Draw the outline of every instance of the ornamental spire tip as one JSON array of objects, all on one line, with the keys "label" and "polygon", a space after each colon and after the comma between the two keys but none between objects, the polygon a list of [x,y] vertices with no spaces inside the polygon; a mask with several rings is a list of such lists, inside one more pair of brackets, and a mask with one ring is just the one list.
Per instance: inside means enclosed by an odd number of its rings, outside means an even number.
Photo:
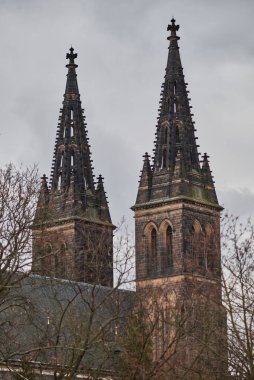
[{"label": "ornamental spire tip", "polygon": [[171,31],[171,36],[168,37],[168,39],[179,39],[179,38],[176,34],[176,33],[179,29],[179,25],[176,25],[175,23],[176,21],[173,17],[171,20],[171,24],[167,26],[167,31]]},{"label": "ornamental spire tip", "polygon": [[77,53],[74,53],[74,48],[72,46],[72,44],[69,50],[71,52],[66,54],[66,59],[69,59],[69,64],[65,66],[68,67],[70,65],[74,65],[76,68],[77,66],[74,61],[77,57]]}]

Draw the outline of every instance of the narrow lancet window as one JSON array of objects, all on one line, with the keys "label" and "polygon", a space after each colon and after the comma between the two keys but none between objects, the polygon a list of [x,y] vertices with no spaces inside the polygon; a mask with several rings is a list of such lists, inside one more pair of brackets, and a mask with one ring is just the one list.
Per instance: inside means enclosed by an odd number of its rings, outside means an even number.
[{"label": "narrow lancet window", "polygon": [[60,168],[64,167],[63,166],[63,153],[61,154],[60,163]]},{"label": "narrow lancet window", "polygon": [[157,254],[157,233],[154,227],[151,232],[151,254],[153,258],[156,258]]},{"label": "narrow lancet window", "polygon": [[177,100],[178,99],[174,98],[174,113],[178,112],[177,111]]},{"label": "narrow lancet window", "polygon": [[180,143],[180,141],[179,128],[177,125],[175,128],[175,135],[176,143]]},{"label": "narrow lancet window", "polygon": [[172,243],[172,230],[171,226],[168,226],[166,232],[166,247],[167,261],[168,267],[172,267],[173,265],[173,260]]},{"label": "narrow lancet window", "polygon": [[205,239],[205,252],[207,263],[207,269],[211,271],[214,271],[215,269],[215,257],[216,251],[214,245],[214,234],[212,229],[211,228],[206,230]]},{"label": "narrow lancet window", "polygon": [[162,155],[162,159],[161,168],[164,169],[167,167],[167,153],[166,149],[164,149]]},{"label": "narrow lancet window", "polygon": [[71,120],[70,127],[70,137],[73,137],[74,135],[74,128],[73,113],[73,109],[71,109],[70,122]]},{"label": "narrow lancet window", "polygon": [[62,173],[60,173],[58,178],[57,189],[57,190],[61,190],[62,182]]},{"label": "narrow lancet window", "polygon": [[206,264],[205,255],[204,245],[205,243],[204,234],[202,233],[200,234],[199,245],[199,250],[198,263],[200,268],[205,268]]},{"label": "narrow lancet window", "polygon": [[174,80],[173,91],[174,96],[176,96],[176,92],[177,86],[176,80],[175,82]]},{"label": "narrow lancet window", "polygon": [[167,144],[168,130],[168,129],[166,126],[164,129],[164,144]]}]

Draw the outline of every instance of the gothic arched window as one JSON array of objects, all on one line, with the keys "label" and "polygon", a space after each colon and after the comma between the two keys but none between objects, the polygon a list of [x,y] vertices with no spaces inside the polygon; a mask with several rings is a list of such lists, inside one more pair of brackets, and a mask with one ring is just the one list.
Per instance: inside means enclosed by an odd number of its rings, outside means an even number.
[{"label": "gothic arched window", "polygon": [[71,165],[73,168],[74,164],[74,153],[72,150],[71,155]]},{"label": "gothic arched window", "polygon": [[55,261],[55,270],[56,276],[63,277],[65,277],[66,273],[67,264],[66,261],[66,244],[62,243],[59,250],[56,252]]},{"label": "gothic arched window", "polygon": [[207,269],[211,271],[214,271],[215,267],[215,258],[214,239],[214,235],[212,227],[209,225],[207,225],[205,231],[206,232],[205,237],[205,253],[207,260]]},{"label": "gothic arched window", "polygon": [[49,275],[52,268],[51,267],[51,260],[52,248],[51,244],[47,243],[46,244],[42,253],[41,259],[42,273]]},{"label": "gothic arched window", "polygon": [[61,190],[62,182],[62,173],[59,173],[59,175],[57,185],[57,190],[61,191],[59,190]]},{"label": "gothic arched window", "polygon": [[177,99],[176,95],[177,85],[175,80],[173,87],[174,104],[174,113],[177,112]]},{"label": "gothic arched window", "polygon": [[155,228],[153,228],[151,232],[151,255],[153,259],[156,259],[157,255],[157,233]]},{"label": "gothic arched window", "polygon": [[63,160],[64,156],[63,151],[60,158],[60,168],[64,167],[63,166]]},{"label": "gothic arched window", "polygon": [[73,109],[71,109],[70,114],[70,137],[73,137],[74,135],[74,124],[73,113]]},{"label": "gothic arched window", "polygon": [[172,267],[173,265],[173,259],[172,242],[172,229],[170,225],[169,225],[166,230],[166,251],[167,263],[168,267]]},{"label": "gothic arched window", "polygon": [[167,153],[166,149],[163,149],[162,156],[162,162],[161,167],[162,169],[166,169],[167,165]]},{"label": "gothic arched window", "polygon": [[204,245],[205,247],[205,236],[203,232],[200,232],[199,237],[199,241],[198,258],[198,263],[200,268],[206,268],[206,259]]},{"label": "gothic arched window", "polygon": [[175,128],[175,137],[176,143],[180,143],[180,139],[179,128],[177,125]]},{"label": "gothic arched window", "polygon": [[201,256],[204,255],[204,248],[201,244],[202,238],[202,230],[199,222],[196,220],[193,225],[191,229],[191,258],[190,256],[191,261],[191,265],[192,269],[195,269],[196,265],[203,266],[202,261],[203,263],[203,260]]},{"label": "gothic arched window", "polygon": [[174,97],[176,95],[177,85],[176,81],[174,81],[173,87],[173,91]]},{"label": "gothic arched window", "polygon": [[164,136],[163,140],[164,144],[167,144],[168,133],[168,129],[166,126],[164,129]]}]

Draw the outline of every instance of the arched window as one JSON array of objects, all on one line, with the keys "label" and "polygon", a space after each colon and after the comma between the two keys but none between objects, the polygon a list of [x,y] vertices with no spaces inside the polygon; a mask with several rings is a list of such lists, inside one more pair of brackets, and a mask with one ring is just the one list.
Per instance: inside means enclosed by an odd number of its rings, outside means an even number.
[{"label": "arched window", "polygon": [[73,168],[74,164],[74,152],[71,152],[71,165]]},{"label": "arched window", "polygon": [[176,95],[177,85],[176,81],[174,81],[173,90],[174,97]]},{"label": "arched window", "polygon": [[192,269],[194,269],[198,266],[199,267],[203,267],[205,262],[204,259],[204,235],[203,235],[200,223],[196,220],[193,225],[191,229],[191,265]]},{"label": "arched window", "polygon": [[170,225],[169,225],[166,230],[166,247],[167,263],[168,267],[172,267],[173,265],[173,260],[172,243],[172,229]]},{"label": "arched window", "polygon": [[170,98],[168,98],[166,102],[167,106],[167,110],[165,111],[170,112]]},{"label": "arched window", "polygon": [[167,165],[167,153],[166,149],[163,149],[162,156],[162,160],[161,167],[162,169],[166,169]]},{"label": "arched window", "polygon": [[57,186],[57,190],[61,191],[59,190],[61,190],[62,182],[62,173],[60,173],[58,179]]},{"label": "arched window", "polygon": [[153,228],[151,232],[151,254],[152,258],[156,258],[157,256],[157,233],[155,228]]},{"label": "arched window", "polygon": [[60,158],[60,168],[64,167],[63,166],[63,156],[64,158],[63,151]]},{"label": "arched window", "polygon": [[205,229],[205,244],[204,249],[205,247],[205,252],[207,263],[207,269],[211,271],[214,271],[215,269],[215,253],[216,255],[214,244],[214,235],[212,227],[209,225],[207,225]]},{"label": "arched window", "polygon": [[57,250],[55,258],[55,270],[56,276],[61,277],[59,278],[64,278],[66,274],[67,263],[66,262],[66,244],[62,243],[59,250]]},{"label": "arched window", "polygon": [[179,128],[177,125],[175,128],[175,135],[176,143],[180,143],[180,139]]},{"label": "arched window", "polygon": [[70,114],[70,137],[73,137],[74,135],[74,124],[73,113],[73,109],[71,109]]},{"label": "arched window", "polygon": [[74,129],[73,122],[70,127],[70,137],[73,137],[74,135]]},{"label": "arched window", "polygon": [[164,128],[164,132],[163,143],[166,144],[167,144],[168,132],[168,128],[166,127]]},{"label": "arched window", "polygon": [[205,243],[205,236],[203,232],[200,232],[199,236],[199,240],[198,257],[198,264],[200,268],[206,268],[206,259],[204,247]]},{"label": "arched window", "polygon": [[177,111],[177,100],[178,99],[174,98],[174,113],[178,112]]},{"label": "arched window", "polygon": [[195,230],[194,226],[192,226],[191,231],[191,249],[192,259],[195,260],[195,259],[197,248],[196,246],[197,242],[196,230]]},{"label": "arched window", "polygon": [[48,243],[46,243],[42,252],[41,261],[41,269],[43,274],[48,275],[50,274],[52,269],[51,266],[51,262],[52,246]]}]

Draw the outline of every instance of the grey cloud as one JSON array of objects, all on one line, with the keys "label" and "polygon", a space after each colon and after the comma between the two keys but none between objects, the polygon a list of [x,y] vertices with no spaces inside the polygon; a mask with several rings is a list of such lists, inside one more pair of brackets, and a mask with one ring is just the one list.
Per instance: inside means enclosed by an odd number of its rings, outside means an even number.
[{"label": "grey cloud", "polygon": [[41,173],[49,173],[59,110],[65,85],[65,54],[72,43],[78,54],[78,81],[87,120],[96,175],[100,173],[105,177],[105,185],[108,193],[113,220],[116,224],[124,214],[133,229],[132,213],[129,208],[135,200],[139,174],[142,164],[142,156],[145,151],[152,152],[160,89],[163,79],[167,56],[167,25],[173,15],[180,24],[180,48],[186,79],[188,83],[197,127],[201,152],[207,151],[211,157],[211,163],[217,186],[233,189],[230,196],[221,194],[221,200],[225,195],[225,202],[234,199],[228,207],[239,201],[239,211],[245,212],[244,203],[249,209],[252,198],[249,194],[234,196],[234,189],[247,187],[251,195],[254,189],[253,162],[252,158],[254,135],[253,121],[254,45],[254,35],[252,31],[252,19],[254,4],[252,0],[202,1],[134,0],[130,1],[118,0],[78,0],[71,2],[66,0],[0,1],[0,46],[1,50],[0,71],[1,80],[0,93],[0,165],[9,162],[31,164],[38,161]]},{"label": "grey cloud", "polygon": [[247,188],[237,189],[218,190],[218,195],[222,205],[226,211],[235,215],[236,216],[244,216],[249,217],[254,215],[254,192]]}]

